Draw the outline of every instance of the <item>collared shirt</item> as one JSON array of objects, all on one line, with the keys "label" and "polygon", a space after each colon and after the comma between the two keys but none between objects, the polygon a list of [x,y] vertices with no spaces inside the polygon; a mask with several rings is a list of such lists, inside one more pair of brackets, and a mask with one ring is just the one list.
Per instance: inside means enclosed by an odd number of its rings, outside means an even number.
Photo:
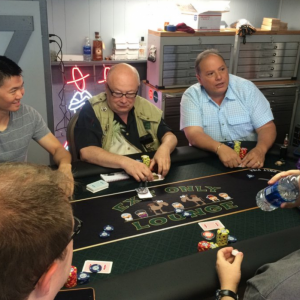
[{"label": "collared shirt", "polygon": [[259,128],[274,119],[271,111],[269,102],[255,85],[250,81],[230,74],[228,88],[224,98],[220,106],[213,101],[202,86],[198,83],[193,85],[184,92],[181,102],[181,112],[180,129],[192,126],[198,126],[202,127],[205,133],[217,141],[232,141],[236,140],[245,141],[255,141],[257,137],[255,130]]},{"label": "collared shirt", "polygon": [[[79,150],[85,147],[92,146],[102,147],[102,138],[103,132],[99,121],[96,116],[94,111],[89,101],[86,101],[85,105],[83,106],[79,115],[78,120],[75,127],[75,138],[76,148]],[[121,124],[123,129],[121,131],[122,135],[134,146],[142,151],[145,151],[140,141],[133,107],[129,112],[128,117],[127,124],[124,123],[120,117],[116,114],[114,114],[114,120]],[[172,131],[164,121],[162,118],[158,127],[157,136],[160,142],[165,133]]]}]

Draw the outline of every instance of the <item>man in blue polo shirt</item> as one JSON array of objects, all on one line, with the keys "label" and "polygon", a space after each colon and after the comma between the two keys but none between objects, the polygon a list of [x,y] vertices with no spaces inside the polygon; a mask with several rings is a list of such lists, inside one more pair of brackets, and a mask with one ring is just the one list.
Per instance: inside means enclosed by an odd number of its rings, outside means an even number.
[{"label": "man in blue polo shirt", "polygon": [[[181,122],[180,127],[184,132],[191,145],[216,153],[224,165],[231,168],[241,165],[246,167],[257,168],[264,166],[265,154],[274,142],[276,137],[276,129],[268,100],[263,95],[255,85],[251,82],[242,78],[229,74],[223,57],[214,49],[210,49],[199,54],[195,62],[196,76],[199,82],[187,89],[183,95],[181,102]],[[257,141],[257,145],[241,160],[235,151],[222,142],[235,141],[233,140],[246,141]]]}]

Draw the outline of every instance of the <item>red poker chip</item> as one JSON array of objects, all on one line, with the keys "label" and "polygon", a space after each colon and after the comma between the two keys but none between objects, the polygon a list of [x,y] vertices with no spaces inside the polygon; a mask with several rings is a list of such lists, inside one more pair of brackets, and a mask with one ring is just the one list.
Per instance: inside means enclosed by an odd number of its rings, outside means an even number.
[{"label": "red poker chip", "polygon": [[215,236],[216,235],[212,232],[208,231],[204,231],[203,233],[202,231],[202,237],[206,239],[207,240],[212,240]]}]

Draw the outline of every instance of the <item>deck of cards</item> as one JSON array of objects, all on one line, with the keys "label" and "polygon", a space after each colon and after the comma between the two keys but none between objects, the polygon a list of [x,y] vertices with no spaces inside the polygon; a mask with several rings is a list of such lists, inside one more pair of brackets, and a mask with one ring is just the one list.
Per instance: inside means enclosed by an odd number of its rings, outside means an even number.
[{"label": "deck of cards", "polygon": [[106,181],[102,180],[98,180],[98,181],[91,183],[86,186],[86,189],[93,193],[99,192],[100,191],[104,189],[106,189],[110,186],[109,185]]}]

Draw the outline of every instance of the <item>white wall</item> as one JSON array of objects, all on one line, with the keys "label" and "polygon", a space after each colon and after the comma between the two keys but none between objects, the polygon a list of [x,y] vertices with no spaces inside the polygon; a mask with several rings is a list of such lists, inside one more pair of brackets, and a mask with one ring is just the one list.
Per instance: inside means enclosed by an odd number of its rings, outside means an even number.
[{"label": "white wall", "polygon": [[[169,21],[175,25],[182,21],[178,17],[176,4],[179,0],[70,0],[47,0],[48,14],[49,33],[55,33],[61,37],[63,41],[63,54],[82,54],[82,48],[86,35],[93,39],[95,31],[100,31],[101,36],[106,46],[104,57],[112,54],[112,37],[128,37],[133,36],[139,38],[143,35],[147,40],[147,35],[148,29],[153,29],[162,28],[165,21]],[[231,0],[230,5],[230,12],[224,13],[222,17],[223,24],[229,25],[239,19],[244,18],[248,19],[254,26],[260,27],[263,17],[278,17],[279,10],[281,7],[281,0]],[[282,9],[286,12],[287,2],[300,3],[300,0],[283,0]],[[195,3],[200,5],[207,1],[192,0],[194,1],[183,1],[186,3]],[[282,20],[289,23],[289,14],[282,13]],[[58,50],[57,46],[50,44],[53,49]],[[300,13],[300,8],[298,8],[298,16]],[[297,28],[300,29],[300,23]]]},{"label": "white wall", "polygon": [[[6,1],[0,0],[0,19],[1,15],[18,16],[33,16],[34,22],[34,29],[18,63],[21,68],[22,67],[25,86],[25,94],[22,100],[22,102],[35,108],[42,116],[47,123],[46,93],[43,56],[41,24],[40,9],[39,1]],[[29,148],[28,157],[28,161],[37,163],[48,164],[50,163],[49,154],[36,143],[32,141]],[[4,55],[6,49],[12,35],[12,32],[8,32],[0,31],[0,54]]]}]

